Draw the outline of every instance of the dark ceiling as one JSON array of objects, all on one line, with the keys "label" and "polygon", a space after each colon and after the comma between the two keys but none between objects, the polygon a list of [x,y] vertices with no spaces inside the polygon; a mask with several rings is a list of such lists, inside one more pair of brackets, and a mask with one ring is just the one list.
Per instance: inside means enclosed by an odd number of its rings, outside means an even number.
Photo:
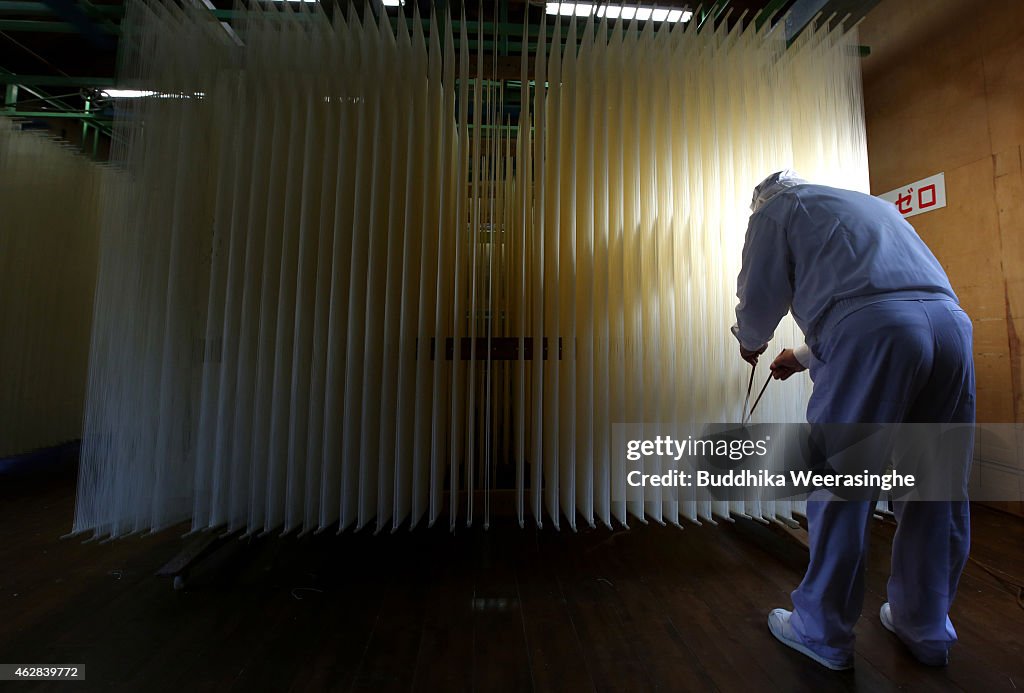
[{"label": "dark ceiling", "polygon": [[[96,111],[98,90],[116,85],[119,27],[124,9],[124,0],[0,0],[0,83],[6,83],[5,101],[0,113],[18,115],[35,127],[49,129],[77,145],[88,139],[94,153],[102,159],[106,148],[101,141],[109,136],[111,111]],[[747,25],[762,10],[774,16],[774,22],[781,22],[789,39],[815,15],[846,17],[848,27],[864,16],[880,0],[720,0],[707,11],[686,0],[632,0],[631,4],[685,8],[731,26],[740,21]],[[543,0],[487,0],[466,2],[464,9],[458,0],[434,0],[435,7],[447,7],[455,15],[465,10],[467,20],[496,20],[510,27],[522,27],[525,12],[531,25],[538,25],[545,12]],[[207,5],[228,22],[236,0],[162,0],[166,2],[193,2]],[[430,0],[406,0],[406,11],[410,2],[419,2],[422,15],[430,12]],[[332,0],[322,2],[326,12],[336,11],[337,3]],[[360,8],[365,7],[364,0],[340,0]],[[370,8],[379,13],[381,0],[370,0]],[[247,5],[269,0],[245,0]],[[509,57],[520,55],[514,50]],[[59,111],[62,115],[46,116]]]}]

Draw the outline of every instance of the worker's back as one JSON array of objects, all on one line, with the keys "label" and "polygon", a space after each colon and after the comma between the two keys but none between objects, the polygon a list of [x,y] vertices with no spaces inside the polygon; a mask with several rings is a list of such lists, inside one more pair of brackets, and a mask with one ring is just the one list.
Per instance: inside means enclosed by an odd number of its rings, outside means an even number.
[{"label": "worker's back", "polygon": [[956,297],[940,264],[909,223],[904,220],[892,204],[866,194],[818,185],[798,185],[776,195],[751,217],[751,227],[761,232],[787,234],[794,293],[792,301],[793,314],[809,337],[822,328],[824,321],[833,322],[847,312],[895,293],[926,296],[938,293]]}]

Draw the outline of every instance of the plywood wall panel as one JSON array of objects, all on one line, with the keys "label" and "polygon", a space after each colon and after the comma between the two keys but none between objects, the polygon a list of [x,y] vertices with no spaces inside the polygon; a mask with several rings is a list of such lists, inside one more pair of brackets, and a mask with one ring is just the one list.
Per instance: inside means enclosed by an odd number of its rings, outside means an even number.
[{"label": "plywood wall panel", "polygon": [[882,74],[890,69],[892,65],[908,61],[909,57],[920,52],[925,44],[934,44],[943,31],[944,27],[948,27],[962,11],[964,0],[935,0],[929,4],[928,12],[922,12],[919,5],[898,0],[884,0],[861,23],[863,37],[870,40],[871,54],[863,61],[865,81],[884,78]]},{"label": "plywood wall panel", "polygon": [[[994,157],[995,178],[994,183],[994,192],[1000,232],[1000,250],[1005,280],[1012,282],[1024,279],[1024,172],[1022,168],[1024,157],[1021,146],[1015,146],[1007,150],[997,153]],[[1024,316],[1024,304],[1013,305],[1017,316]],[[1024,106],[1020,116],[1024,121]]]},{"label": "plywood wall panel", "polygon": [[[1014,147],[1024,142],[1024,36],[1018,31],[1016,40],[988,52],[984,58],[984,71],[986,95],[988,104],[991,151],[998,152]],[[1019,11],[1024,15],[1024,3],[1015,3]]]},{"label": "plywood wall panel", "polygon": [[1015,67],[1020,54],[1020,39],[1024,24],[1024,4],[1016,0],[940,0],[923,5],[895,0],[885,0],[862,22],[861,37],[872,51],[864,61],[865,107],[873,192],[884,192],[906,182],[972,162],[1012,143],[1020,124],[1021,70]]},{"label": "plywood wall panel", "polygon": [[1024,3],[1017,0],[939,0],[925,4],[883,0],[861,24],[861,41],[871,47],[871,55],[864,60],[865,108],[872,190],[877,194],[943,170],[946,175],[948,207],[910,220],[944,265],[956,290],[975,323],[979,421],[1022,421],[1024,389],[1018,323],[1024,303],[1020,281],[1024,280],[1024,186],[1021,182],[1020,147],[1024,140]]},{"label": "plywood wall panel", "polygon": [[[1008,356],[1007,324],[1005,319],[990,318],[990,319],[973,319],[975,354]],[[970,309],[965,303],[965,309]]]},{"label": "plywood wall panel", "polygon": [[991,278],[1000,272],[1000,243],[998,219],[994,205],[993,163],[988,157],[960,167],[946,170],[947,208],[911,218],[911,222],[930,246],[948,273],[954,288],[965,303],[974,299],[971,314],[974,319],[1002,316],[1002,311],[993,303],[995,295],[1003,293],[992,285]]},{"label": "plywood wall panel", "polygon": [[865,109],[869,152],[885,151],[884,155],[871,158],[871,190],[876,194],[890,190],[902,184],[975,161],[989,152],[988,111],[985,99],[984,66],[979,58],[967,63],[942,67],[926,61],[895,66],[877,83],[871,84],[871,100],[865,100]]},{"label": "plywood wall panel", "polygon": [[[977,394],[977,408],[976,419],[979,424],[994,423],[1013,423],[1012,409],[1013,401],[1010,391],[1004,386],[1009,380],[1010,374],[1008,359],[976,359],[976,365],[978,377]],[[1002,385],[987,385],[987,383],[1002,383]]]},{"label": "plywood wall panel", "polygon": [[1024,419],[1024,350],[1021,339],[1020,322],[1024,315],[1024,147],[1016,146],[998,153],[994,157],[995,174],[994,185],[1000,232],[1000,253],[1004,286],[1004,308],[1006,324],[1013,420],[1019,421]]},{"label": "plywood wall panel", "polygon": [[[1011,376],[1013,380],[1013,421],[1018,422],[1024,421],[1024,318],[1015,318],[1008,322],[1008,339],[1013,359],[1011,363]],[[1021,456],[1018,462],[1024,467],[1024,431],[1021,435]],[[1023,291],[1024,287],[1020,287]]]}]

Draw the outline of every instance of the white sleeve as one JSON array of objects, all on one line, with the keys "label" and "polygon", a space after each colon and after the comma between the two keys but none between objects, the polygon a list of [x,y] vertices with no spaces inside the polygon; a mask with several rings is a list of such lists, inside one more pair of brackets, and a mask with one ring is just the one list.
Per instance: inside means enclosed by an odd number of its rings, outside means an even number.
[{"label": "white sleeve", "polygon": [[794,356],[799,363],[805,368],[809,367],[811,356],[810,348],[805,344],[801,344],[793,349]]}]

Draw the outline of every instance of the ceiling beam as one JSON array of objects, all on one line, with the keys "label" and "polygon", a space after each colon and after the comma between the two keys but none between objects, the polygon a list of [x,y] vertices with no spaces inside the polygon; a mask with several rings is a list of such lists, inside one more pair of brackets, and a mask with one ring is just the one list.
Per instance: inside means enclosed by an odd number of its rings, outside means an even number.
[{"label": "ceiling beam", "polygon": [[77,77],[46,75],[29,75],[6,73],[0,70],[0,84],[14,84],[30,86],[53,86],[95,88],[113,87],[116,83],[113,77]]},{"label": "ceiling beam", "polygon": [[69,22],[46,20],[6,20],[0,19],[0,31],[15,32],[33,32],[56,33],[66,33],[75,34],[79,33],[79,29]]}]

